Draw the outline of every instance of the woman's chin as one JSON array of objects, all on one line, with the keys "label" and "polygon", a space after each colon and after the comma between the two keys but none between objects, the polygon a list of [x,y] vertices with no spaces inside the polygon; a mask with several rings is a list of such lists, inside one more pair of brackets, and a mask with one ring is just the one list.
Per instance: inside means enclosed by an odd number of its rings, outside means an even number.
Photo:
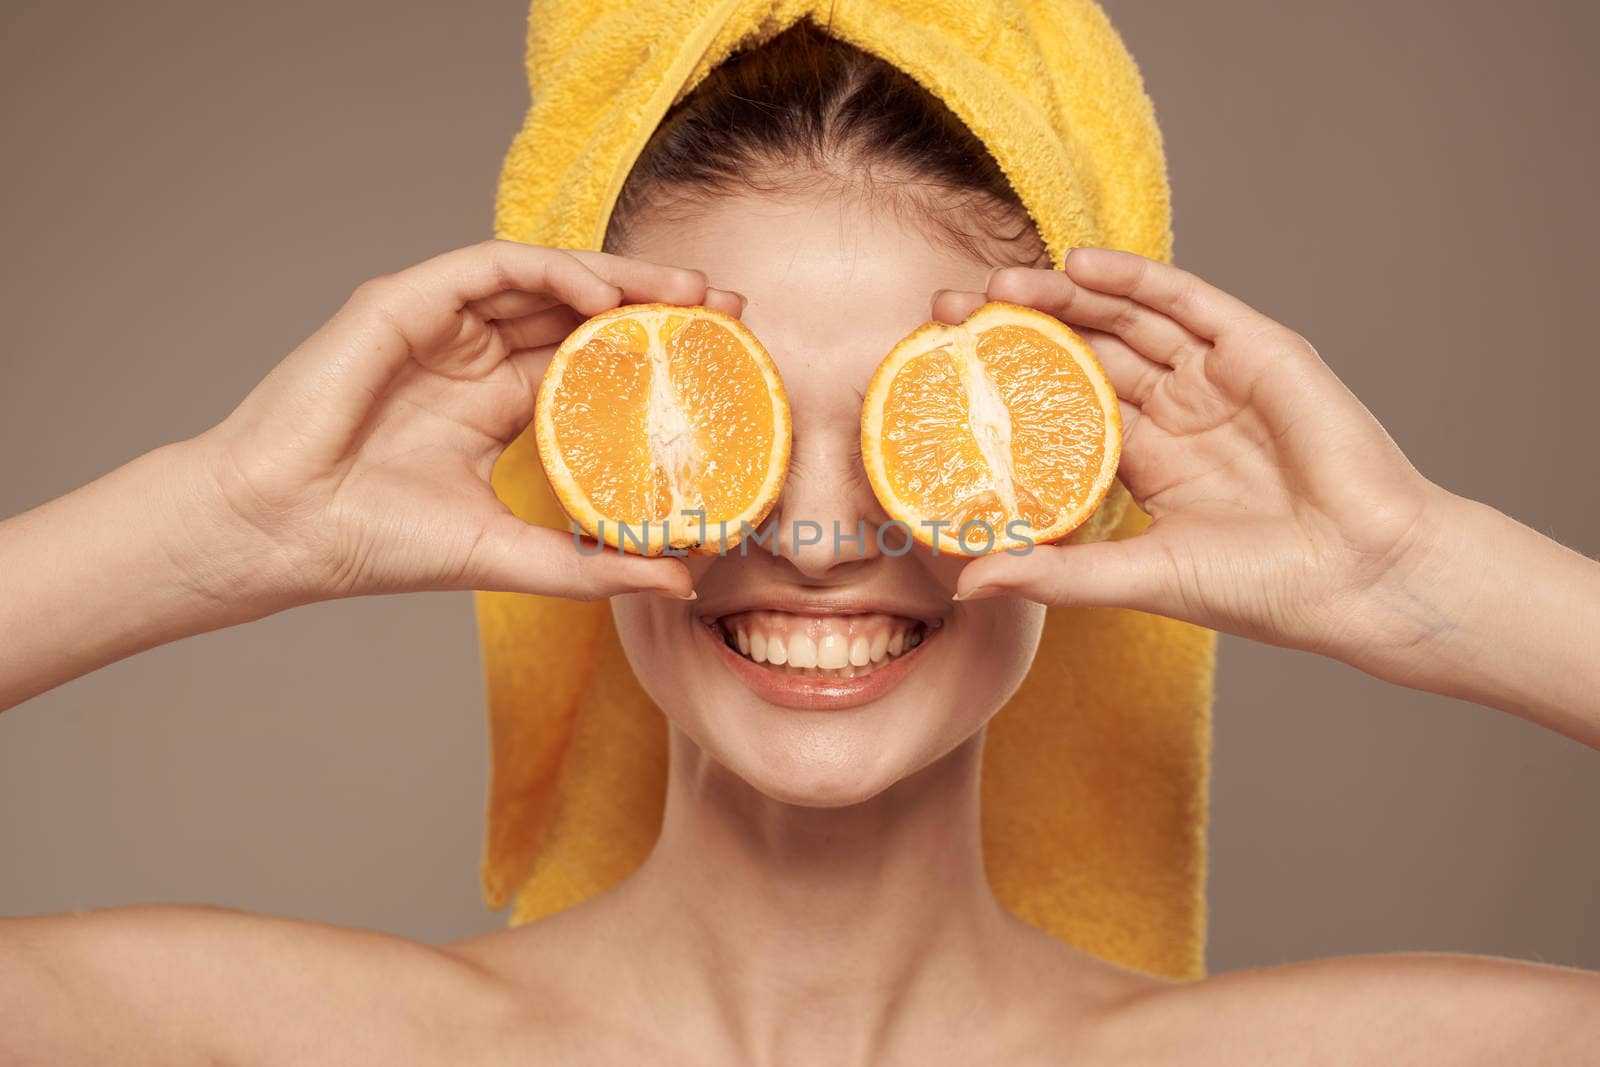
[{"label": "woman's chin", "polygon": [[805,807],[836,808],[865,803],[935,760],[983,727],[981,716],[969,722],[935,716],[941,704],[915,680],[878,700],[845,710],[804,712],[756,699],[743,686],[724,678],[713,700],[671,717],[711,761],[721,765],[757,792],[773,801]]},{"label": "woman's chin", "polygon": [[877,766],[862,766],[860,761],[849,758],[809,758],[795,753],[743,752],[729,757],[724,765],[762,796],[779,803],[812,808],[841,808],[867,802],[899,781],[905,775]]}]

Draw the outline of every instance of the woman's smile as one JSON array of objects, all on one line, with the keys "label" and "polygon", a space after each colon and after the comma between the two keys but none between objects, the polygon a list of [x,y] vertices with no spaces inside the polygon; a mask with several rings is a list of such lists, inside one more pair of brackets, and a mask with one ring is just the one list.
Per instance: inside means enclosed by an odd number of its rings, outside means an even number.
[{"label": "woman's smile", "polygon": [[695,620],[726,668],[758,697],[773,704],[804,710],[831,710],[855,707],[881,697],[910,674],[922,657],[917,654],[938,638],[947,620],[938,613],[914,614],[902,606],[867,602],[845,603],[835,597],[823,602],[795,596],[776,596],[700,613]]}]

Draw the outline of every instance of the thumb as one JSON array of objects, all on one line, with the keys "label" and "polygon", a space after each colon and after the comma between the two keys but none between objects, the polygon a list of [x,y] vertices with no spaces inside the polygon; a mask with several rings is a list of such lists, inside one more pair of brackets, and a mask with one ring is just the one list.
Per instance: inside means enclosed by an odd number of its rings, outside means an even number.
[{"label": "thumb", "polygon": [[973,560],[959,574],[955,600],[966,601],[1006,595],[1018,596],[1052,606],[1120,607],[1166,614],[1164,591],[1171,588],[1172,560],[1147,532],[1124,540],[1071,544],[1036,545],[1023,554],[997,553]]},{"label": "thumb", "polygon": [[486,527],[462,575],[463,587],[477,590],[517,592],[585,600],[599,599],[622,593],[653,591],[684,599],[694,599],[693,581],[686,565],[677,557],[652,558],[622,553],[609,546],[591,544],[581,549],[571,532],[528,524],[513,514],[503,514]]}]

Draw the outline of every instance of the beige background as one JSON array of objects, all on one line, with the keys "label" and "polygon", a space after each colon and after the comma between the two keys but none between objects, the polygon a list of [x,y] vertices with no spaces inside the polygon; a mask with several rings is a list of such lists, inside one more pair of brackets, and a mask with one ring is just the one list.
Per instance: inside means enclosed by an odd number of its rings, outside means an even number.
[{"label": "beige background", "polygon": [[[8,4],[0,18],[0,218],[0,515],[22,511],[222,415],[359,281],[486,234],[498,160],[521,116],[523,11],[515,0],[241,4],[155,0],[142,4]],[[1600,554],[1600,505],[1595,492],[1597,358],[1591,330],[1600,211],[1594,204],[1597,8],[1564,2],[1424,4],[1350,0],[1325,16],[1267,0],[1113,3],[1108,5],[1142,63],[1169,141],[1181,261],[1306,333],[1424,472],[1450,489],[1488,501],[1588,555]],[[400,596],[315,606],[157,650],[66,685],[0,717],[0,915],[169,900],[209,902],[448,940],[497,925],[475,889],[487,749],[469,595]],[[1497,953],[1600,968],[1600,756],[1501,713],[1386,685],[1333,662],[1224,637],[1219,667],[1210,893],[1212,970],[1351,952],[1433,949]]]}]

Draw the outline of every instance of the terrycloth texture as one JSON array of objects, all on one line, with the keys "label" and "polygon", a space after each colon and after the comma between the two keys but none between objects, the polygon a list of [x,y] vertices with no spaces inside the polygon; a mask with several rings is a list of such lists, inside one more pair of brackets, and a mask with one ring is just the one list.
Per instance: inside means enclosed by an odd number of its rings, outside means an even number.
[{"label": "terrycloth texture", "polygon": [[[617,195],[640,150],[667,110],[733,51],[763,42],[807,15],[830,33],[902,68],[946,102],[990,148],[1037,223],[1056,265],[1073,245],[1096,244],[1170,258],[1170,210],[1164,158],[1152,108],[1132,60],[1099,7],[1083,0],[533,0],[526,58],[533,103],[505,162],[497,202],[497,236],[535,244],[599,249]],[[1178,978],[1203,977],[1205,841],[1215,634],[1161,617],[1121,610],[1051,609],[1035,666],[1024,686],[990,726],[983,770],[983,831],[987,867],[998,899],[1022,918],[1082,948],[1123,965]],[[568,907],[626,877],[646,856],[659,830],[666,774],[665,721],[634,681],[605,605],[513,594],[479,593],[477,602],[490,708],[493,762],[483,887],[492,908],[514,896],[513,925]],[[509,447],[494,472],[495,489],[528,522],[570,529],[546,484],[530,431]],[[1133,535],[1149,524],[1118,484],[1115,497],[1080,538]]]}]

